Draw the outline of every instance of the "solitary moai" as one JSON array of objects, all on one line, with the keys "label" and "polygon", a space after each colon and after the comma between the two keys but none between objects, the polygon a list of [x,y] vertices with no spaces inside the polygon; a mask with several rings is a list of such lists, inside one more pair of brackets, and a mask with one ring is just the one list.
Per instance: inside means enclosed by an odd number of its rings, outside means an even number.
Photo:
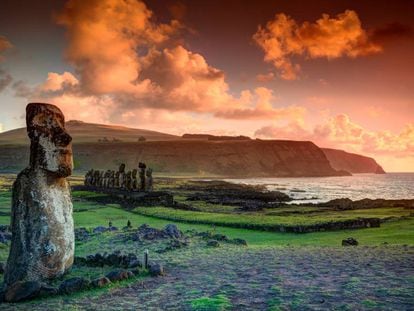
[{"label": "solitary moai", "polygon": [[61,111],[55,106],[49,104],[31,103],[26,108],[26,121],[28,135],[31,141],[30,152],[30,166],[19,173],[13,185],[11,226],[12,234],[11,246],[3,282],[8,286],[18,281],[36,281],[46,279],[52,279],[60,276],[72,266],[74,257],[74,230],[70,189],[66,177],[72,174],[73,167],[71,137],[66,131],[64,117]]},{"label": "solitary moai", "polygon": [[139,176],[140,180],[139,189],[141,191],[145,191],[145,171],[146,167],[145,163],[139,162],[138,169],[139,167]]},{"label": "solitary moai", "polygon": [[153,189],[153,184],[152,169],[150,168],[149,167],[146,171],[146,191],[152,191]]}]

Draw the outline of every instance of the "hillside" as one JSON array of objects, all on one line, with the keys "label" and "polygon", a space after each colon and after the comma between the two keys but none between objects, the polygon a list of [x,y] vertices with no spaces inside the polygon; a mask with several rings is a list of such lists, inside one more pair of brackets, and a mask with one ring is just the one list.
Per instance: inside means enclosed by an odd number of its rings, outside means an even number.
[{"label": "hillside", "polygon": [[385,172],[381,166],[372,158],[357,154],[351,153],[341,150],[325,148],[321,148],[324,153],[328,159],[332,167],[338,170],[343,170],[347,171],[351,173],[369,173],[384,174]]},{"label": "hillside", "polygon": [[[78,121],[69,121],[66,128],[73,138],[74,159],[77,172],[83,172],[91,168],[100,169],[116,169],[120,163],[126,163],[129,168],[136,167],[139,161],[144,161],[158,173],[175,174],[189,174],[199,176],[256,177],[262,176],[273,177],[318,176],[331,176],[348,174],[343,171],[361,172],[372,170],[372,166],[366,157],[340,152],[341,157],[328,149],[324,152],[312,142],[300,141],[239,139],[187,139],[176,136],[148,130],[127,128],[127,127],[86,123]],[[20,170],[28,164],[28,141],[25,128],[0,133],[0,171],[15,172]],[[138,141],[141,136],[145,137],[145,141]],[[367,169],[366,163],[370,165]]]},{"label": "hillside", "polygon": [[[138,129],[121,126],[108,125],[89,123],[74,120],[66,122],[66,129],[72,136],[75,143],[93,143],[106,138],[108,141],[119,140],[125,142],[136,142],[141,136],[145,137],[147,141],[170,140],[180,139],[180,137],[173,135],[142,129]],[[26,128],[20,128],[9,131],[0,134],[0,145],[11,144],[16,144],[20,145],[29,143],[26,132]]]}]

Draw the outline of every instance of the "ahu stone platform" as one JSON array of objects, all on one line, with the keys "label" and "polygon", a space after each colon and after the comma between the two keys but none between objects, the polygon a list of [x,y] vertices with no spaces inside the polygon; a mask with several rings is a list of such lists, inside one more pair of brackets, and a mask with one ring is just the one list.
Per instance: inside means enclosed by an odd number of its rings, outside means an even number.
[{"label": "ahu stone platform", "polygon": [[116,203],[120,204],[124,207],[131,208],[141,206],[172,206],[174,203],[173,196],[171,193],[164,191],[132,191],[124,189],[116,188],[104,188],[93,186],[78,185],[72,187],[72,191],[88,191],[105,194],[109,196],[98,198],[93,198],[93,200],[102,203]]}]

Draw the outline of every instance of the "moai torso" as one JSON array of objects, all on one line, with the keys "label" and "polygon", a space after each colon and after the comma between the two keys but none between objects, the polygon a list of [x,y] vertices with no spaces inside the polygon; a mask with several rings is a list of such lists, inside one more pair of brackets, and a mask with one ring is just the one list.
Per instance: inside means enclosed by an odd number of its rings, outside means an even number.
[{"label": "moai torso", "polygon": [[153,184],[152,169],[150,168],[149,167],[146,171],[146,185],[145,187],[146,191],[153,191]]},{"label": "moai torso", "polygon": [[139,176],[140,180],[139,189],[141,191],[145,191],[145,173],[146,167],[145,163],[140,162],[138,166],[139,170]]},{"label": "moai torso", "polygon": [[125,188],[128,190],[131,190],[132,188],[132,180],[131,171],[128,171],[126,174],[125,178],[126,178],[125,184]]},{"label": "moai torso", "polygon": [[138,186],[137,175],[137,171],[138,173],[137,169],[133,169],[132,174],[132,190],[137,190]]},{"label": "moai torso", "polygon": [[114,182],[114,186],[115,188],[119,188],[120,184],[119,183],[119,172],[118,170],[115,174]]},{"label": "moai torso", "polygon": [[73,166],[72,160],[71,137],[65,132],[63,114],[56,106],[45,104],[29,104],[26,109],[26,117],[28,133],[31,141],[30,167],[22,171],[18,176],[13,186],[11,227],[12,233],[12,240],[4,280],[7,286],[19,281],[31,281],[56,278],[60,276],[72,266],[74,255],[74,228],[72,214],[72,205],[69,185],[65,177],[71,174]]},{"label": "moai torso", "polygon": [[126,185],[125,172],[125,164],[121,164],[119,168],[119,186],[120,188],[125,189]]}]

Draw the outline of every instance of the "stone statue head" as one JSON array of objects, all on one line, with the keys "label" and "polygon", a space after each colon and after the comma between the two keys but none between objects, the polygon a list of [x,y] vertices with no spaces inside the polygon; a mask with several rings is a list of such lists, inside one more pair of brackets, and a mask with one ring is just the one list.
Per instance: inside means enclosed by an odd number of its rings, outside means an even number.
[{"label": "stone statue head", "polygon": [[125,168],[126,166],[123,162],[119,167],[119,172],[124,173],[125,172]]},{"label": "stone statue head", "polygon": [[28,135],[31,141],[30,166],[33,168],[41,168],[60,177],[66,177],[72,174],[73,167],[72,147],[71,144],[72,139],[65,129],[65,123],[64,116],[60,109],[53,105],[42,103],[29,103],[26,108],[26,120]]},{"label": "stone statue head", "polygon": [[148,177],[152,177],[152,169],[150,168],[149,167],[146,171],[146,176]]},{"label": "stone statue head", "polygon": [[137,174],[137,169],[133,169],[132,172],[132,177],[135,178],[136,178]]}]

